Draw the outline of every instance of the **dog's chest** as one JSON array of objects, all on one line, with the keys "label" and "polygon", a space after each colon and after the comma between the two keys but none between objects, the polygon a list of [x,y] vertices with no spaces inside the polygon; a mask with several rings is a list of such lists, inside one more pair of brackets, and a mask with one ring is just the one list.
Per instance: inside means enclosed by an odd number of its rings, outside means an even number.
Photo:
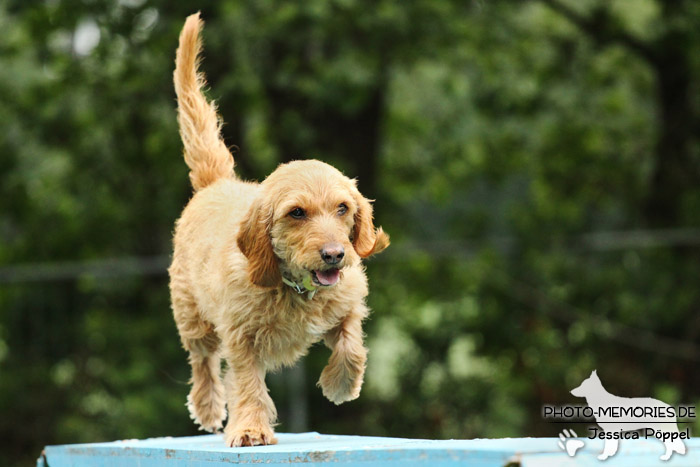
[{"label": "dog's chest", "polygon": [[292,365],[297,359],[305,354],[311,345],[321,340],[325,333],[337,325],[339,321],[329,313],[324,313],[323,307],[292,306],[277,310],[272,310],[256,331],[254,341],[256,350],[264,362],[268,362],[271,366]]}]

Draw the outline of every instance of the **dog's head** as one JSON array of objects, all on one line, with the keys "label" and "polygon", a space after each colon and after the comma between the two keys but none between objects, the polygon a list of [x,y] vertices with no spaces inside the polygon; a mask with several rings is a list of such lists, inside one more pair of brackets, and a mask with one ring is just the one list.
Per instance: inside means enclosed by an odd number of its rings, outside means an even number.
[{"label": "dog's head", "polygon": [[241,224],[237,240],[240,250],[249,259],[249,274],[252,282],[260,286],[271,287],[279,284],[283,274],[293,281],[311,280],[315,286],[332,286],[338,281],[342,268],[358,263],[361,259],[380,252],[389,245],[389,238],[381,228],[375,229],[372,218],[372,208],[370,202],[359,193],[355,181],[348,178],[330,165],[314,160],[293,162],[279,166],[262,184],[262,193],[252,206]]},{"label": "dog's head", "polygon": [[596,389],[597,389],[603,386],[597,374],[597,371],[594,369],[590,376],[585,380],[577,387],[570,391],[571,394],[577,397],[586,397],[596,393]]}]

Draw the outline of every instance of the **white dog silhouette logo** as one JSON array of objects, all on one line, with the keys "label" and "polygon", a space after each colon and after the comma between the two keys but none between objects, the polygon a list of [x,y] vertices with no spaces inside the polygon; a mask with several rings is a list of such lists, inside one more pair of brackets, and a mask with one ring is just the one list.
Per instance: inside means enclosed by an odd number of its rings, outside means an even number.
[{"label": "white dog silhouette logo", "polygon": [[576,388],[570,391],[573,396],[585,398],[588,405],[593,411],[597,423],[603,431],[597,437],[605,439],[604,450],[597,459],[604,460],[617,453],[620,438],[628,438],[623,432],[644,430],[646,436],[650,434],[662,440],[666,449],[660,460],[668,460],[675,451],[683,456],[686,452],[686,447],[677,426],[675,412],[671,406],[661,401],[651,398],[626,398],[613,395],[605,390],[595,370],[591,375]]}]

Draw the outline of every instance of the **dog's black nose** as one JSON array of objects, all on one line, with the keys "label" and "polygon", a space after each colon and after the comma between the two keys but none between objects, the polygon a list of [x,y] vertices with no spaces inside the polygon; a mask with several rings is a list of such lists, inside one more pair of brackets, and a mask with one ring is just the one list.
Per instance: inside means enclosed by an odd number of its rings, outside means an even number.
[{"label": "dog's black nose", "polygon": [[342,245],[338,243],[329,243],[324,245],[320,251],[321,256],[325,263],[330,264],[335,264],[339,262],[343,259],[344,255],[344,249]]}]

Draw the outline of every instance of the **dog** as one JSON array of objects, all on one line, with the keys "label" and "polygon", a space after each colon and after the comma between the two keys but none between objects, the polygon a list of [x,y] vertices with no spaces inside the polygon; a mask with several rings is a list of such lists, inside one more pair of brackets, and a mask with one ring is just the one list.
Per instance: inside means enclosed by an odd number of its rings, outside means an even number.
[{"label": "dog", "polygon": [[[369,288],[361,260],[384,250],[390,244],[388,235],[374,226],[371,202],[359,193],[356,183],[328,164],[315,160],[294,161],[279,166],[261,183],[246,182],[235,177],[233,157],[220,136],[221,123],[215,104],[204,97],[205,76],[198,72],[202,23],[198,13],[188,17],[179,38],[174,75],[180,133],[194,193],[175,226],[173,258],[169,270],[172,311],[183,346],[189,354],[192,375],[187,404],[191,417],[205,431],[218,432],[229,414],[223,436],[228,447],[276,444],[273,428],[277,414],[265,383],[266,372],[291,365],[306,353],[311,345],[322,340],[333,351],[318,383],[325,397],[337,405],[359,397],[368,353],[363,343],[362,321],[369,315],[365,301]],[[221,359],[227,368],[222,378]]]},{"label": "dog", "polygon": [[[616,396],[606,391],[595,369],[589,377],[576,388],[570,391],[573,396],[585,398],[588,405],[593,411],[598,424],[606,434],[603,451],[597,459],[604,460],[616,453],[618,449],[620,434],[626,431],[649,429],[649,431],[666,433],[674,436],[663,440],[666,450],[660,459],[665,461],[669,459],[674,452],[684,455],[686,451],[686,446],[680,438],[675,415],[672,417],[668,415],[672,411],[672,407],[661,401],[651,398],[628,398]],[[647,415],[634,415],[635,410],[643,413],[644,409],[656,410],[661,412],[657,416]],[[621,415],[623,410],[628,410],[630,415]],[[621,413],[616,414],[615,410]]]}]

